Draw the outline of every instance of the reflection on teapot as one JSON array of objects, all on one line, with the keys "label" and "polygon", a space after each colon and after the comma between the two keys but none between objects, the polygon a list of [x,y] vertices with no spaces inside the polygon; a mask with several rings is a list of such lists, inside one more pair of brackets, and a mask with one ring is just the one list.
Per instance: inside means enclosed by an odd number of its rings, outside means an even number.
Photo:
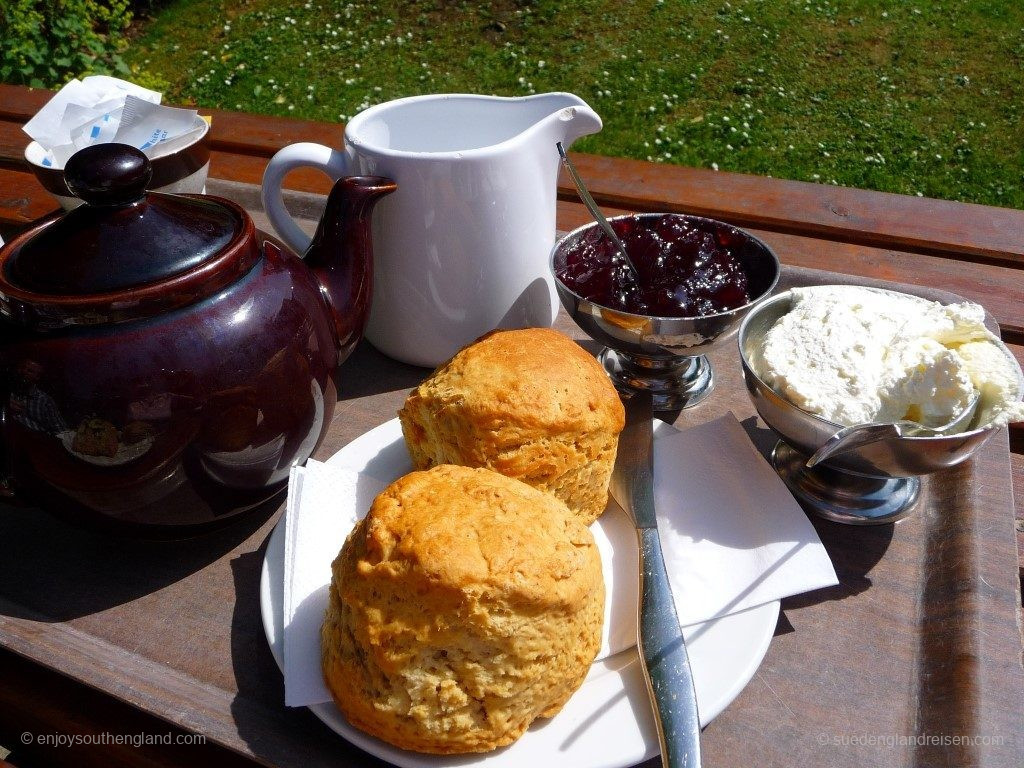
[{"label": "reflection on teapot", "polygon": [[27,501],[83,520],[114,522],[149,535],[175,535],[226,520],[274,496],[284,488],[290,467],[305,460],[323,437],[336,403],[338,367],[361,337],[371,292],[370,208],[396,186],[388,178],[340,178],[330,194],[326,219],[304,261],[260,234],[242,208],[221,198],[144,193],[150,169],[143,153],[122,145],[102,144],[80,151],[65,166],[68,184],[87,204],[21,234],[0,250],[0,364],[7,386],[0,400],[8,486]]},{"label": "reflection on teapot", "polygon": [[334,179],[349,173],[383,174],[397,180],[399,190],[374,211],[373,245],[374,261],[373,299],[366,338],[388,356],[417,365],[436,366],[473,339],[496,327],[551,326],[559,304],[547,261],[555,238],[556,191],[559,162],[555,142],[568,146],[575,138],[601,130],[601,119],[585,102],[570,93],[549,93],[517,99],[463,94],[418,96],[385,103],[361,112],[347,125],[343,151],[309,143],[291,145],[278,152],[267,167],[263,182],[263,204],[275,229],[291,247],[302,253],[310,241],[284,208],[280,184],[290,170],[306,165],[321,169]]},{"label": "reflection on teapot", "polygon": [[[250,384],[216,393],[207,400],[208,413],[196,444],[201,465],[212,479],[228,487],[246,488],[261,484],[271,484],[286,480],[292,465],[291,456],[311,453],[324,427],[325,407],[324,394],[315,378],[310,377],[308,360],[296,348],[286,347],[270,358]],[[305,389],[292,382],[310,382]]]},{"label": "reflection on teapot", "polygon": [[8,403],[8,407],[13,420],[31,430],[54,434],[66,431],[67,427],[53,397],[40,388],[39,383],[43,373],[43,366],[34,359],[24,359],[19,362],[14,371]]}]

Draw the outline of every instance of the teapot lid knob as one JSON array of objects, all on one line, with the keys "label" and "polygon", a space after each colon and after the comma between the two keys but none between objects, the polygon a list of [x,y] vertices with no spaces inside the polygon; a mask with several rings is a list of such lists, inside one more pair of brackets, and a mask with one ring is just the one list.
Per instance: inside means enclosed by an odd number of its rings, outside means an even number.
[{"label": "teapot lid knob", "polygon": [[113,206],[129,204],[142,198],[152,177],[152,168],[149,160],[142,151],[128,145],[116,143],[104,143],[90,146],[76,152],[66,163],[64,172],[65,182],[72,193],[92,206]]}]

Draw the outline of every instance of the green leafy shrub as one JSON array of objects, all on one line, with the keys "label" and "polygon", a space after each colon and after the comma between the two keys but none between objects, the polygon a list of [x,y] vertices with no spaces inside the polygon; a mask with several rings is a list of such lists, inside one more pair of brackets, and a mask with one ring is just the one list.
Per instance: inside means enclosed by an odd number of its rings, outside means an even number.
[{"label": "green leafy shrub", "polygon": [[132,18],[129,0],[114,0],[107,2],[92,0],[5,0],[0,9],[0,81],[37,87],[57,87],[75,77],[88,74],[128,74],[129,70],[120,55],[127,45],[126,32]]}]

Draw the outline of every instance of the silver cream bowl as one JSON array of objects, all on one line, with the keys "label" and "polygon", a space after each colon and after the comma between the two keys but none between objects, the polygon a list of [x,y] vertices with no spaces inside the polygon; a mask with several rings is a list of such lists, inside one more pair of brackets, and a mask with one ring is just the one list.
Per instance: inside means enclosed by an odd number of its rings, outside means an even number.
[{"label": "silver cream bowl", "polygon": [[[831,520],[853,524],[877,524],[893,522],[912,512],[920,494],[920,476],[955,466],[968,459],[1001,428],[995,426],[970,424],[966,431],[952,435],[890,438],[833,456],[811,470],[806,465],[807,459],[843,426],[803,410],[786,399],[762,380],[757,373],[764,336],[780,317],[791,309],[792,293],[787,291],[764,301],[747,314],[739,329],[738,341],[741,364],[747,391],[758,413],[767,425],[781,437],[772,454],[772,463],[789,488],[808,510]],[[1001,342],[996,343],[1013,363],[1018,377],[1018,391],[1024,390],[1024,381],[1013,357]],[[986,410],[983,406],[974,420],[980,419]]]}]

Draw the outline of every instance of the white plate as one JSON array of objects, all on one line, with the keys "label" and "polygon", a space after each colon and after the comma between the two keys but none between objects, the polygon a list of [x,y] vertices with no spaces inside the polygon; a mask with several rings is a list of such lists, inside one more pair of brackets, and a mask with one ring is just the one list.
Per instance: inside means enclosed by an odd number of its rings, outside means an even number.
[{"label": "white plate", "polygon": [[[594,663],[585,681],[559,714],[549,720],[538,720],[514,745],[482,755],[454,756],[431,756],[398,749],[351,726],[332,702],[308,707],[325,724],[356,746],[401,768],[439,768],[443,766],[477,766],[520,768],[531,765],[564,765],[576,768],[624,768],[655,756],[659,751],[656,731],[635,647]],[[696,689],[701,724],[706,725],[736,697],[754,675],[769,646],[777,622],[779,605],[778,601],[684,628]],[[412,470],[397,418],[358,437],[328,460],[328,464],[348,467],[389,482]],[[283,670],[283,596],[284,526],[281,521],[270,536],[261,575],[260,596],[264,628],[274,659]],[[613,565],[605,558],[604,568]]]},{"label": "white plate", "polygon": [[116,466],[124,464],[139,458],[147,452],[155,442],[155,438],[151,436],[131,444],[119,442],[116,454],[112,457],[87,454],[76,451],[73,447],[76,431],[71,431],[58,432],[58,436],[68,453],[85,462],[99,466]]}]

